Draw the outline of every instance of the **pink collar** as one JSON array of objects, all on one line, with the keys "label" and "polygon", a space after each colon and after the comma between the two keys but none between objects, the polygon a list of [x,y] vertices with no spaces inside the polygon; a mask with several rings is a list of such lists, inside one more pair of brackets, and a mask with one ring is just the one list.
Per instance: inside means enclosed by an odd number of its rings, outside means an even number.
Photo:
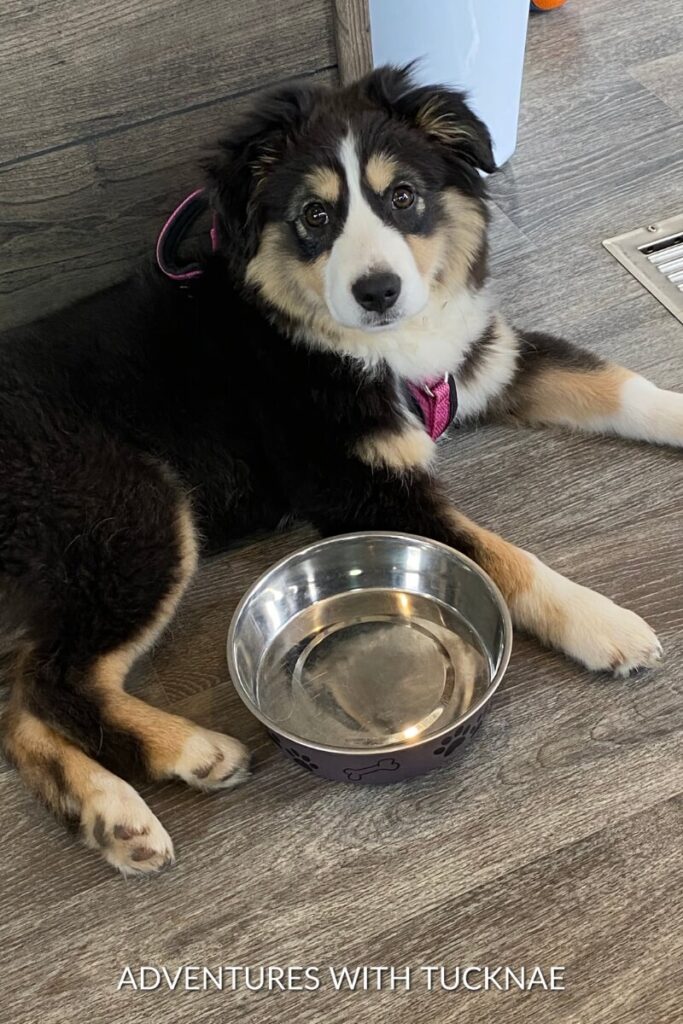
[{"label": "pink collar", "polygon": [[[156,261],[160,270],[166,277],[183,285],[202,276],[203,271],[199,263],[178,264],[175,260],[176,251],[187,231],[199,216],[209,208],[205,190],[197,189],[188,195],[173,211],[162,228],[156,243]],[[452,375],[446,374],[442,377],[429,378],[419,383],[407,382],[407,388],[431,438],[436,441],[444,434],[455,418],[458,406],[456,386]],[[218,233],[217,216],[214,212],[210,231],[211,248],[214,253],[218,247]]]}]

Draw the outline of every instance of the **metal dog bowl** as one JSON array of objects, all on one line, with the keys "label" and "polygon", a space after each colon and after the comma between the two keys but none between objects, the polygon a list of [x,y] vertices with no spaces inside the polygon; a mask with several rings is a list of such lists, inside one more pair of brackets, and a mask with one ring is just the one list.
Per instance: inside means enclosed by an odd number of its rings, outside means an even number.
[{"label": "metal dog bowl", "polygon": [[502,678],[509,659],[512,633],[509,613],[497,588],[479,566],[443,544],[404,534],[373,532],[345,535],[318,542],[283,559],[259,579],[244,596],[233,617],[228,638],[228,663],[238,694],[285,753],[310,772],[338,781],[378,784],[397,781],[420,774],[444,762],[474,734]]}]

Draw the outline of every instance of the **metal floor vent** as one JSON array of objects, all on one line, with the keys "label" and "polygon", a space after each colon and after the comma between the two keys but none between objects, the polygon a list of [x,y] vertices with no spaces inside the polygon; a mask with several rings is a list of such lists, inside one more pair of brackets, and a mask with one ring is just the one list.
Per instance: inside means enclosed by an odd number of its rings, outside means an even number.
[{"label": "metal floor vent", "polygon": [[683,214],[606,240],[602,243],[612,255],[633,275],[683,324]]}]

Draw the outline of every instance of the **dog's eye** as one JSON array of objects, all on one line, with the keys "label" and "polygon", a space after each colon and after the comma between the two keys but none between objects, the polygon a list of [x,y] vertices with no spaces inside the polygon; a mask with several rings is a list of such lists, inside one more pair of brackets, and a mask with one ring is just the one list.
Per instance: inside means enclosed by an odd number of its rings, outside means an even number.
[{"label": "dog's eye", "polygon": [[307,225],[314,228],[321,228],[328,224],[329,220],[329,216],[324,206],[321,202],[314,201],[305,205],[303,213],[304,219]]},{"label": "dog's eye", "polygon": [[413,205],[415,198],[415,191],[408,185],[403,184],[398,186],[393,190],[392,199],[392,204],[394,208],[401,210],[406,209]]}]

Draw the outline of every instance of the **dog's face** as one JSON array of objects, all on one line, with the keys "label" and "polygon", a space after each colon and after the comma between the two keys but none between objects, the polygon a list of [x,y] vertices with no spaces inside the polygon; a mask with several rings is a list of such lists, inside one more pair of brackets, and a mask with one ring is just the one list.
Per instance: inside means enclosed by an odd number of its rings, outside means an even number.
[{"label": "dog's face", "polygon": [[426,303],[433,260],[424,258],[424,240],[434,231],[439,201],[407,156],[399,157],[382,132],[368,147],[361,131],[350,127],[335,139],[334,150],[323,163],[314,163],[289,198],[279,232],[280,242],[293,242],[289,249],[301,267],[297,269],[306,293],[323,298],[330,316],[341,326],[371,331],[383,329],[420,311]]},{"label": "dog's face", "polygon": [[481,200],[483,188],[478,169],[494,170],[489,133],[467,107],[461,95],[445,89],[413,86],[406,70],[380,69],[351,87],[333,92],[304,87],[282,91],[272,96],[222,144],[223,157],[209,167],[215,204],[220,216],[222,243],[234,269],[293,328],[340,338],[348,331],[385,332],[422,312],[437,285],[460,286],[483,243],[485,217]]}]

